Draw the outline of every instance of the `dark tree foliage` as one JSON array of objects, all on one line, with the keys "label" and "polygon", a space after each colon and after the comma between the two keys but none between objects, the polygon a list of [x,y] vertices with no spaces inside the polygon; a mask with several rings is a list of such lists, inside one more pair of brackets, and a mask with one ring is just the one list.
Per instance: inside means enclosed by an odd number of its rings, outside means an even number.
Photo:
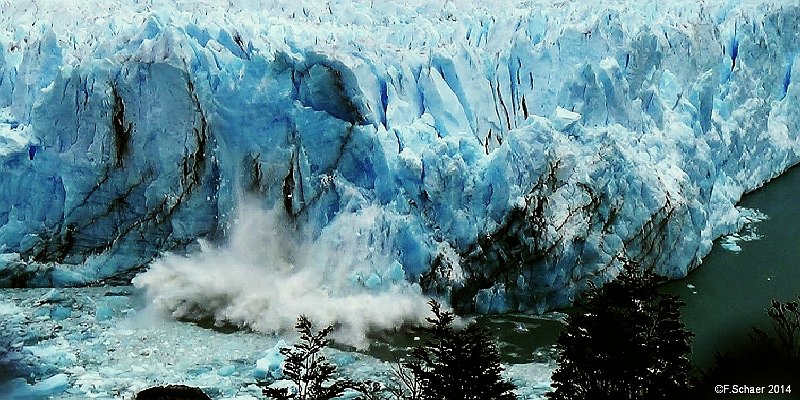
[{"label": "dark tree foliage", "polygon": [[211,398],[198,388],[191,387],[183,385],[169,385],[167,386],[161,386],[153,387],[143,390],[136,395],[135,400],[211,400]]},{"label": "dark tree foliage", "polygon": [[347,389],[355,387],[355,383],[347,379],[336,379],[336,366],[328,361],[324,355],[319,352],[329,345],[331,341],[326,337],[333,331],[333,326],[329,326],[316,333],[312,332],[312,324],[306,316],[300,315],[295,327],[300,334],[300,342],[295,344],[291,347],[282,348],[280,352],[285,358],[284,377],[294,383],[296,391],[292,391],[287,388],[264,387],[262,390],[264,395],[275,400],[329,400],[341,396]]},{"label": "dark tree foliage", "polygon": [[[712,393],[715,385],[722,383],[743,382],[749,385],[794,385],[792,389],[797,390],[800,383],[800,295],[797,301],[783,302],[773,299],[770,306],[765,312],[772,321],[772,331],[754,328],[750,336],[750,342],[727,350],[723,353],[717,353],[715,366],[703,372],[697,384],[696,397],[703,398]],[[800,398],[800,393],[791,393],[792,398]],[[783,398],[789,398],[789,394],[783,394]]]},{"label": "dark tree foliage", "polygon": [[786,359],[796,362],[800,362],[800,296],[798,296],[798,301],[793,301],[781,302],[772,298],[771,307],[766,310],[768,316],[772,319],[773,335],[771,335],[765,331],[754,328],[754,336],[759,340],[779,354],[783,354]]},{"label": "dark tree foliage", "polygon": [[626,262],[622,271],[616,280],[606,283],[603,287],[590,290],[580,311],[568,317],[566,330],[559,336],[556,346],[559,351],[558,366],[552,377],[554,391],[548,394],[548,399],[557,400],[634,399],[638,400],[686,398],[692,366],[688,359],[691,348],[691,335],[680,320],[680,309],[684,304],[675,296],[659,293],[656,288],[661,279],[652,272],[643,272],[636,263]]},{"label": "dark tree foliage", "polygon": [[434,316],[426,319],[432,325],[425,329],[430,336],[423,345],[413,349],[410,360],[404,363],[398,372],[398,376],[403,379],[406,389],[401,397],[408,400],[511,400],[517,398],[513,392],[515,386],[501,377],[502,368],[498,351],[488,331],[473,324],[461,329],[453,328],[454,315],[450,312],[442,310],[438,302],[431,300],[430,305]]}]

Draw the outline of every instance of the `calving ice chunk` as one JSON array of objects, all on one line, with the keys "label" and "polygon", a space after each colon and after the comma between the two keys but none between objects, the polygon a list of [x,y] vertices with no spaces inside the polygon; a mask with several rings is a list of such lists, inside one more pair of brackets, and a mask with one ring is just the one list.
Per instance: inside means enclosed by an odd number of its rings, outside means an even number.
[{"label": "calving ice chunk", "polygon": [[[368,347],[367,333],[372,330],[392,329],[408,322],[424,321],[426,301],[418,285],[406,281],[402,266],[388,255],[392,250],[386,240],[391,234],[391,216],[385,216],[381,208],[373,206],[340,218],[323,229],[316,237],[308,233],[296,232],[281,210],[263,211],[247,202],[242,202],[227,245],[219,247],[203,242],[200,251],[187,256],[168,254],[156,260],[147,271],[132,280],[136,286],[144,288],[156,309],[169,312],[175,317],[200,319],[209,317],[216,321],[270,333],[286,333],[292,330],[298,315],[305,315],[321,324],[337,324],[338,328],[334,335],[337,341],[360,348]],[[384,227],[385,231],[373,230],[374,223]]]},{"label": "calving ice chunk", "polygon": [[[424,315],[424,295],[441,295],[464,311],[544,310],[569,303],[591,284],[614,277],[622,259],[633,259],[667,277],[682,277],[710,251],[712,240],[740,228],[742,220],[734,205],[742,195],[797,163],[800,146],[797,84],[800,8],[773,1],[633,5],[629,2],[504,1],[489,8],[479,1],[436,3],[335,1],[297,2],[115,0],[58,4],[18,1],[3,5],[0,24],[0,285],[44,286],[136,281],[158,306],[182,317],[211,317],[264,330],[289,328],[297,312],[318,311],[348,326],[356,343],[368,326],[385,326]],[[384,316],[385,304],[403,304],[398,313]],[[322,297],[332,308],[314,307]]]}]

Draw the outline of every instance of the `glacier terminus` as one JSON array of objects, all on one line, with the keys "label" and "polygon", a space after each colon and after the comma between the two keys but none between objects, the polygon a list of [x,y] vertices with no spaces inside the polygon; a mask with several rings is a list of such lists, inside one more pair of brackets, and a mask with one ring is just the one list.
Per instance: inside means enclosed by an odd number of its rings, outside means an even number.
[{"label": "glacier terminus", "polygon": [[[460,1],[191,1],[133,0],[54,2],[5,0],[0,9],[0,287],[61,287],[132,281],[162,307],[183,317],[200,314],[269,330],[269,325],[291,326],[294,314],[266,321],[253,317],[251,303],[266,302],[260,319],[295,298],[323,296],[342,307],[364,298],[367,305],[404,299],[389,323],[417,317],[426,295],[445,298],[459,311],[485,313],[546,310],[567,305],[591,285],[613,278],[626,258],[669,278],[684,277],[711,249],[712,241],[741,227],[737,200],[800,161],[800,7],[779,1],[655,2]],[[289,283],[299,273],[310,279],[313,292]],[[287,298],[253,292],[288,290]],[[219,284],[226,271],[240,278]]]}]

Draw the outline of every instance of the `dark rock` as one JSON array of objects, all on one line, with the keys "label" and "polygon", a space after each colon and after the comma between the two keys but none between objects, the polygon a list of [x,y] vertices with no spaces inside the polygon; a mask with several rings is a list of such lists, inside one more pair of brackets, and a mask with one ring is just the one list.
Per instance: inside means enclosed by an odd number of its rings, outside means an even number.
[{"label": "dark rock", "polygon": [[211,398],[200,389],[183,385],[170,385],[166,386],[157,386],[146,389],[138,393],[135,398],[137,400],[211,400]]}]

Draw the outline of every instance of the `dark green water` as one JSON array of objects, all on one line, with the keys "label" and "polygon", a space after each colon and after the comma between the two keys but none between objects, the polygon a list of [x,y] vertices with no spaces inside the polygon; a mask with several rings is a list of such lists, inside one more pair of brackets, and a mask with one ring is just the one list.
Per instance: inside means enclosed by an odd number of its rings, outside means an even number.
[{"label": "dark green water", "polygon": [[[554,359],[555,355],[553,347],[557,337],[563,329],[562,314],[558,313],[549,313],[543,316],[534,316],[518,314],[479,316],[474,319],[477,324],[489,330],[495,338],[503,363],[514,364],[536,362],[546,362]],[[421,344],[425,338],[425,334],[421,329],[411,328],[406,328],[395,332],[389,332],[378,334],[372,338],[371,344],[367,353],[385,361],[395,362],[407,356],[412,348]],[[339,346],[343,350],[353,350]]]},{"label": "dark green water", "polygon": [[742,250],[738,253],[727,250],[715,243],[713,250],[703,261],[701,266],[683,279],[666,284],[663,290],[680,296],[686,303],[683,313],[686,327],[695,333],[693,359],[699,366],[709,366],[713,361],[715,351],[730,350],[747,340],[752,327],[768,328],[769,324],[764,311],[770,304],[770,299],[788,300],[795,299],[800,292],[800,168],[795,167],[760,189],[743,197],[740,206],[758,209],[770,218],[752,225],[762,238],[757,240],[738,243]]}]

